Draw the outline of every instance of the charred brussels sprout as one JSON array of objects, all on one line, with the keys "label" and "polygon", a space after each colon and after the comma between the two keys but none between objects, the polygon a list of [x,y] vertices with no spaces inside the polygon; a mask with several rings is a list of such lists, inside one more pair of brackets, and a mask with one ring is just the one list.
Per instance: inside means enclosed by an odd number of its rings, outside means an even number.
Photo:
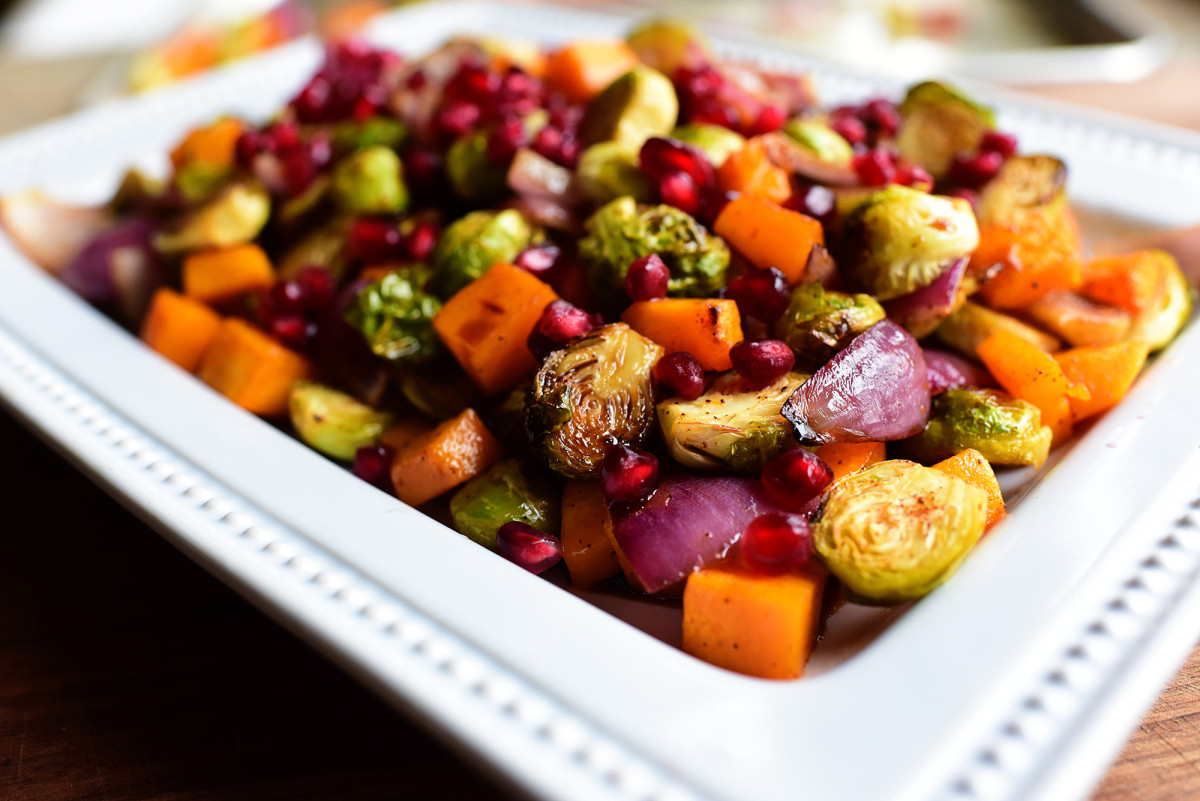
[{"label": "charred brussels sprout", "polygon": [[1025,156],[1015,156],[1006,160],[998,173],[984,188],[980,194],[977,206],[977,216],[981,224],[1012,222],[1022,211],[1046,205],[1064,198],[1067,172],[1066,167],[1059,159],[1045,155],[1029,155]]},{"label": "charred brussels sprout", "polygon": [[1190,315],[1193,307],[1193,296],[1191,286],[1173,256],[1163,251],[1151,251],[1161,263],[1162,275],[1162,286],[1155,304],[1136,315],[1126,339],[1146,342],[1151,352],[1160,350],[1174,339]]},{"label": "charred brussels sprout", "polygon": [[938,82],[926,82],[911,87],[899,108],[903,120],[896,141],[899,153],[906,161],[925,167],[934,178],[945,178],[955,154],[975,152],[984,132],[995,127],[995,117],[992,110],[971,100],[956,89]]},{"label": "charred brussels sprout", "polygon": [[847,167],[851,162],[854,153],[851,145],[840,135],[826,124],[816,120],[802,119],[792,119],[783,128],[784,133],[804,149],[823,162]]},{"label": "charred brussels sprout", "polygon": [[790,425],[779,412],[783,404],[807,377],[803,374],[791,373],[762,389],[723,393],[712,390],[692,401],[673,398],[658,404],[657,412],[665,443],[673,458],[685,466],[702,470],[724,469],[743,474],[756,474],[765,463],[795,444]]},{"label": "charred brussels sprout", "polygon": [[206,248],[227,247],[252,241],[264,227],[270,215],[270,199],[264,188],[256,182],[236,182],[227,187],[201,207],[191,212],[176,224],[161,232],[155,239],[155,247],[166,254],[180,253],[190,250]]},{"label": "charred brussels sprout", "polygon": [[666,136],[675,126],[678,113],[678,102],[672,82],[662,73],[643,65],[638,65],[611,84],[589,103],[579,129],[581,142],[588,145],[609,140],[637,149],[651,136]]},{"label": "charred brussels sprout", "polygon": [[398,379],[402,395],[415,408],[433,419],[446,420],[457,416],[468,408],[473,408],[480,404],[483,398],[477,386],[453,359],[445,359],[406,368],[401,372]]},{"label": "charred brussels sprout", "polygon": [[510,262],[520,251],[540,237],[538,231],[528,223],[518,211],[509,209],[501,212],[483,211],[472,212],[448,226],[443,232],[431,256],[434,271],[433,288],[440,297],[448,298],[467,284],[481,276],[496,262]]},{"label": "charred brussels sprout", "polygon": [[346,238],[352,222],[352,217],[339,217],[322,226],[313,229],[285,251],[277,264],[278,275],[285,280],[293,278],[306,268],[312,266],[321,267],[340,279],[345,269],[346,261]]},{"label": "charred brussels sprout", "polygon": [[421,290],[424,279],[419,268],[390,273],[359,291],[352,305],[346,313],[346,320],[363,334],[373,353],[391,362],[412,364],[429,361],[441,352],[440,342],[431,321],[443,305],[437,298]]},{"label": "charred brussels sprout", "polygon": [[451,187],[457,196],[474,203],[487,204],[497,199],[506,192],[506,170],[503,164],[494,163],[487,155],[487,144],[490,133],[486,130],[478,130],[457,139],[448,150],[445,159],[445,172]]},{"label": "charred brussels sprout", "polygon": [[699,148],[708,158],[714,167],[720,167],[730,155],[741,150],[745,144],[745,138],[736,132],[719,125],[697,123],[678,127],[669,135],[673,139]]},{"label": "charred brussels sprout", "polygon": [[653,424],[655,413],[653,366],[663,354],[663,349],[622,323],[614,323],[596,329],[571,341],[565,348],[551,352],[537,372],[526,406],[526,426],[530,439],[552,469],[566,476],[596,476],[607,453],[617,443],[640,445]]},{"label": "charred brussels sprout", "polygon": [[544,532],[556,535],[559,529],[561,492],[552,477],[517,459],[505,459],[469,481],[453,495],[450,501],[450,512],[455,529],[477,543],[491,549],[496,549],[497,530],[506,522],[517,521],[526,523]]},{"label": "charred brussels sprout", "polygon": [[409,203],[408,192],[404,182],[402,162],[396,152],[385,146],[376,145],[355,151],[338,162],[333,171],[332,195],[339,208],[348,213],[361,214],[388,214],[402,212]]},{"label": "charred brussels sprout", "polygon": [[775,336],[788,343],[797,354],[797,363],[815,369],[826,362],[852,339],[885,317],[883,307],[870,295],[825,291],[819,281],[800,285],[792,290],[789,307],[774,325]]},{"label": "charred brussels sprout", "polygon": [[606,203],[620,197],[631,196],[642,202],[651,201],[655,196],[655,190],[648,178],[640,169],[638,150],[618,142],[601,142],[586,149],[579,158],[576,175],[580,188],[587,197],[599,203]]},{"label": "charred brussels sprout", "polygon": [[986,497],[985,491],[940,471],[903,460],[892,460],[878,463],[833,483],[813,531],[815,549],[831,571],[842,581],[854,599],[868,604],[893,605],[920,598],[945,581],[955,570],[986,529]]},{"label": "charred brussels sprout", "polygon": [[724,286],[730,253],[725,241],[708,231],[689,215],[671,206],[661,205],[640,209],[633,197],[623,197],[603,206],[584,224],[588,233],[579,241],[579,255],[587,271],[590,284],[604,299],[620,298],[629,265],[636,259],[649,254],[659,254],[671,272],[667,293],[672,296],[706,297]]},{"label": "charred brussels sprout", "polygon": [[995,464],[1040,466],[1046,459],[1051,443],[1051,428],[1042,424],[1040,411],[1032,404],[997,391],[978,389],[952,389],[938,395],[933,399],[930,419],[924,431],[908,442],[908,454],[923,462],[933,463],[950,457],[969,447],[977,450],[990,462]]},{"label": "charred brussels sprout", "polygon": [[871,195],[848,216],[840,242],[838,264],[849,280],[881,301],[889,300],[909,293],[928,285],[941,275],[951,261],[971,254],[979,243],[979,232],[970,203],[963,199],[931,195],[907,187],[892,185]]},{"label": "charred brussels sprout", "polygon": [[392,117],[374,116],[362,121],[346,121],[338,123],[333,130],[333,145],[336,152],[345,153],[375,146],[382,146],[395,150],[400,149],[409,138],[409,131],[404,122]]},{"label": "charred brussels sprout", "polygon": [[652,19],[638,26],[627,36],[626,41],[644,64],[667,75],[672,75],[680,67],[696,67],[710,60],[711,52],[707,38],[694,27],[682,21],[671,19]]},{"label": "charred brussels sprout", "polygon": [[289,413],[291,421],[301,439],[315,450],[339,460],[348,461],[353,459],[358,448],[375,443],[391,422],[391,415],[376,410],[341,392],[317,383],[302,381],[294,384],[289,395]]}]

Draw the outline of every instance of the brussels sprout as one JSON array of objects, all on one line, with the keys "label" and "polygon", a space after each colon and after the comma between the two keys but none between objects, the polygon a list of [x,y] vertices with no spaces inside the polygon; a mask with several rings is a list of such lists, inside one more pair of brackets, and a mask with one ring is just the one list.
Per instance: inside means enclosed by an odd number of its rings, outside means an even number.
[{"label": "brussels sprout", "polygon": [[612,140],[637,150],[651,136],[665,136],[674,128],[678,113],[678,102],[672,82],[662,73],[643,65],[637,65],[624,75],[618,78],[589,103],[579,128],[579,139],[586,145]]},{"label": "brussels sprout", "polygon": [[571,341],[567,346],[548,355],[537,373],[526,406],[526,427],[531,441],[555,471],[570,476],[596,476],[608,451],[618,442],[637,447],[654,424],[655,410],[653,367],[664,352],[663,348],[621,323],[613,323],[596,329]]},{"label": "brussels sprout", "polygon": [[270,215],[270,198],[261,185],[255,182],[234,182],[199,208],[191,212],[174,226],[159,233],[155,240],[155,247],[163,253],[171,254],[204,248],[228,247],[252,241],[264,227]]},{"label": "brussels sprout", "polygon": [[956,89],[941,83],[931,81],[919,84],[910,88],[899,108],[903,120],[895,143],[900,154],[907,162],[925,167],[936,180],[945,177],[956,154],[976,151],[985,131],[995,127],[995,116],[992,110],[971,100]]},{"label": "brussels sprout", "polygon": [[454,360],[448,359],[416,366],[407,366],[399,376],[400,390],[405,399],[421,412],[437,420],[445,420],[456,416],[468,408],[475,408],[483,399],[476,385]]},{"label": "brussels sprout", "polygon": [[784,133],[806,150],[824,162],[841,166],[850,165],[853,157],[853,149],[845,139],[825,123],[810,119],[794,119],[787,122],[783,129]]},{"label": "brussels sprout", "polygon": [[344,121],[337,124],[333,132],[333,147],[337,153],[342,154],[370,147],[381,146],[396,150],[400,150],[409,138],[410,132],[404,122],[393,117],[383,116],[372,116],[363,121]]},{"label": "brussels sprout", "polygon": [[671,206],[661,205],[640,209],[633,197],[622,197],[600,208],[584,225],[588,233],[578,242],[579,255],[588,273],[589,282],[602,299],[609,301],[623,297],[623,284],[630,264],[636,259],[649,254],[659,254],[670,270],[668,294],[672,296],[703,297],[711,295],[724,285],[731,253],[723,239],[709,232],[689,215]]},{"label": "brussels sprout", "polygon": [[431,256],[434,272],[433,289],[441,298],[448,298],[472,281],[480,277],[496,262],[510,262],[526,247],[541,238],[540,232],[529,224],[518,211],[510,209],[501,212],[483,211],[472,212],[451,224],[444,230]]},{"label": "brussels sprout", "polygon": [[497,530],[506,522],[517,521],[526,523],[548,534],[557,535],[560,523],[560,505],[561,491],[552,478],[518,459],[505,459],[466,483],[450,499],[450,511],[454,528],[475,542],[490,549],[496,549]]},{"label": "brussels sprout", "polygon": [[622,196],[631,196],[640,202],[649,202],[657,196],[655,188],[639,166],[639,155],[637,150],[619,142],[602,142],[585,149],[578,160],[576,177],[579,187],[588,198],[599,203],[607,203]]},{"label": "brussels sprout", "polygon": [[964,199],[931,195],[904,186],[892,185],[871,195],[848,216],[840,242],[838,265],[849,280],[882,302],[907,294],[930,284],[941,275],[951,261],[971,254],[979,243],[979,232],[970,203]]},{"label": "brussels sprout", "polygon": [[1067,173],[1066,166],[1059,159],[1045,155],[1015,156],[1006,160],[996,176],[988,182],[980,194],[976,208],[976,213],[981,224],[1001,224],[1013,221],[1021,211],[1034,208],[1064,199]]},{"label": "brussels sprout", "polygon": [[403,270],[390,273],[360,290],[345,315],[347,321],[363,334],[372,352],[388,361],[396,363],[418,363],[430,361],[441,352],[441,342],[431,322],[442,306],[441,301],[420,289],[424,282],[421,268],[413,270]]},{"label": "brussels sprout", "polygon": [[950,457],[968,448],[976,449],[990,462],[995,464],[1040,466],[1048,456],[1052,435],[1051,428],[1042,424],[1040,410],[1032,404],[995,390],[959,388],[946,391],[933,398],[931,416],[925,430],[907,442],[908,453],[920,462],[933,463]]},{"label": "brussels sprout", "polygon": [[808,376],[798,373],[789,373],[774,383],[758,390],[723,393],[712,390],[692,401],[673,398],[659,403],[657,409],[659,421],[668,450],[676,461],[688,467],[704,470],[726,469],[743,474],[756,474],[766,462],[795,445],[791,426],[780,413],[781,406]]},{"label": "brussels sprout", "polygon": [[336,278],[340,279],[345,269],[346,259],[345,243],[353,219],[348,217],[338,217],[322,226],[314,228],[284,252],[277,265],[279,277],[286,280],[293,278],[306,268],[312,266],[317,266],[327,270]]},{"label": "brussels sprout", "polygon": [[1152,352],[1162,349],[1173,340],[1189,317],[1193,307],[1192,289],[1174,257],[1164,251],[1151,251],[1162,263],[1163,284],[1155,305],[1135,315],[1126,339],[1142,341],[1148,344]]},{"label": "brussels sprout", "polygon": [[745,137],[720,125],[696,123],[677,127],[671,132],[670,137],[686,144],[692,145],[703,151],[714,167],[720,167],[730,155],[741,150],[745,145]]},{"label": "brussels sprout", "polygon": [[993,310],[970,301],[966,301],[939,324],[934,333],[943,343],[959,353],[970,358],[977,358],[976,347],[991,335],[1002,330],[1008,331],[1047,352],[1057,350],[1060,343],[1056,338],[1013,317]]},{"label": "brussels sprout", "polygon": [[[488,154],[488,142],[492,132],[491,127],[475,130],[456,140],[447,152],[445,159],[445,172],[451,187],[457,196],[476,205],[491,204],[500,199],[507,191],[507,165],[494,161]],[[548,116],[544,111],[538,110],[521,119],[527,137],[532,140],[535,135],[547,122]]]},{"label": "brussels sprout", "polygon": [[843,583],[853,599],[867,604],[892,605],[920,598],[941,584],[952,574],[986,529],[986,491],[941,471],[902,460],[888,460],[866,468],[833,483],[813,531],[814,546],[823,561]]},{"label": "brussels sprout", "polygon": [[338,162],[333,169],[332,193],[334,201],[345,212],[359,214],[389,214],[401,212],[409,205],[408,191],[404,182],[402,162],[396,152],[385,146],[376,145],[353,152]]},{"label": "brussels sprout", "polygon": [[212,198],[232,180],[234,173],[228,165],[202,162],[188,162],[179,166],[173,177],[173,183],[178,190],[185,204],[190,206],[200,204]]},{"label": "brussels sprout", "polygon": [[292,386],[289,396],[288,407],[291,421],[301,439],[311,447],[328,456],[345,461],[352,461],[358,448],[375,443],[392,421],[389,413],[377,411],[342,392],[314,382],[300,381]]},{"label": "brussels sprout", "polygon": [[693,26],[676,19],[651,19],[637,26],[626,38],[626,42],[644,64],[667,75],[673,75],[680,67],[696,67],[708,62],[711,57],[711,50],[707,38]]},{"label": "brussels sprout", "polygon": [[796,286],[792,291],[789,307],[774,324],[774,332],[777,338],[787,342],[797,354],[797,364],[813,368],[819,367],[858,334],[866,330],[886,316],[883,307],[870,295],[825,291],[819,281]]}]

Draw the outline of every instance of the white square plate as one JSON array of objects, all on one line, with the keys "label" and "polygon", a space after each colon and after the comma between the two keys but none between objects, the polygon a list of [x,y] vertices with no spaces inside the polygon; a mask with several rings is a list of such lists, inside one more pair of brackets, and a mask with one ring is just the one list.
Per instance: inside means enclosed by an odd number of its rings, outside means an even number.
[{"label": "white square plate", "polygon": [[[817,801],[908,799],[1081,799],[1200,632],[1200,416],[1193,411],[1200,389],[1200,334],[1194,324],[1153,364],[1121,406],[1091,427],[977,549],[955,577],[855,653],[820,656],[813,676],[797,682],[755,681],[704,664],[497,557],[354,478],[166,363],[30,265],[5,241],[0,241],[0,398],[183,549],[396,703],[453,738],[532,794],[549,799],[806,799]],[[262,120],[297,89],[319,60],[319,48],[305,42],[163,92],[91,110],[0,142],[0,192],[35,186],[67,199],[101,199],[128,163],[155,163],[189,126],[227,111]],[[1060,154],[1068,161],[1075,203],[1136,227],[1192,224],[1200,210],[1200,137],[976,88],[1029,150]],[[546,41],[617,34],[628,23],[616,17],[535,6],[448,1],[395,12],[374,28],[380,42],[417,54],[458,32],[521,35]],[[724,45],[727,53],[814,75],[824,103],[899,91],[894,85],[753,45]]]}]

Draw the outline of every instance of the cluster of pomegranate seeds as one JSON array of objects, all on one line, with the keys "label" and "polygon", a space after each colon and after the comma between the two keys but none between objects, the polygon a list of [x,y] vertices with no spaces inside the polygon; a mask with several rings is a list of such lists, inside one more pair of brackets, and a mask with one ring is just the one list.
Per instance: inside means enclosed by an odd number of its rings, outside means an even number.
[{"label": "cluster of pomegranate seeds", "polygon": [[799,513],[833,481],[833,471],[820,457],[800,447],[786,452],[767,463],[761,472],[761,481],[769,497],[778,505]]},{"label": "cluster of pomegranate seeds", "polygon": [[527,342],[529,349],[538,360],[542,359],[551,351],[561,347],[575,337],[586,333],[603,322],[598,315],[591,314],[567,301],[561,299],[550,302],[543,311]]},{"label": "cluster of pomegranate seeds", "polygon": [[378,488],[390,492],[394,491],[390,475],[391,466],[395,456],[395,451],[391,447],[381,444],[362,446],[356,451],[353,462],[352,471],[354,475]]},{"label": "cluster of pomegranate seeds", "polygon": [[343,41],[328,46],[324,65],[289,104],[301,123],[331,123],[350,119],[361,121],[371,117],[386,105],[389,93],[384,77],[388,69],[398,64],[400,56],[388,51],[378,50],[361,41]]},{"label": "cluster of pomegranate seeds", "polygon": [[854,147],[874,148],[882,141],[894,138],[902,121],[899,112],[894,104],[883,98],[874,98],[858,106],[848,105],[838,107],[831,111],[828,118],[828,125]]},{"label": "cluster of pomegranate seeds", "polygon": [[658,254],[651,254],[637,259],[630,264],[624,284],[627,295],[634,301],[645,301],[666,297],[671,272]]},{"label": "cluster of pomegranate seeds", "polygon": [[431,148],[418,146],[410,149],[402,155],[404,180],[410,191],[416,196],[429,199],[430,203],[434,205],[444,197],[448,189],[443,169],[444,159],[440,152]]},{"label": "cluster of pomegranate seeds", "polygon": [[765,103],[728,79],[709,63],[697,66],[680,67],[672,77],[680,105],[680,123],[700,123],[722,125],[747,137],[779,130],[786,121],[786,109]]},{"label": "cluster of pomegranate seeds", "polygon": [[711,221],[721,204],[721,198],[712,164],[701,150],[691,145],[669,138],[651,137],[643,145],[639,152],[639,165],[642,172],[657,182],[660,196],[663,202],[673,206],[690,215]]},{"label": "cluster of pomegranate seeds", "polygon": [[302,270],[294,279],[277,281],[260,301],[258,308],[258,314],[268,332],[280,343],[295,350],[310,351],[318,334],[318,321],[335,301],[337,290],[334,279],[328,271],[317,267],[309,267]]},{"label": "cluster of pomegranate seeds", "polygon": [[899,162],[897,154],[883,146],[858,152],[853,158],[852,165],[861,183],[867,186],[883,186],[890,183],[928,188],[933,186],[932,176],[920,165],[909,165]]},{"label": "cluster of pomegranate seeds", "polygon": [[790,346],[781,340],[772,339],[754,340],[744,340],[731,347],[729,354],[736,372],[756,387],[764,387],[778,380],[794,367],[795,356]]},{"label": "cluster of pomegranate seeds", "polygon": [[735,301],[742,317],[752,317],[767,323],[775,321],[787,308],[790,298],[786,276],[777,267],[753,270],[729,282],[725,290],[725,297]]},{"label": "cluster of pomegranate seeds", "polygon": [[283,183],[283,188],[291,196],[299,195],[309,187],[318,174],[332,160],[332,147],[327,133],[319,131],[313,133],[304,138],[296,124],[290,121],[278,121],[261,130],[247,130],[241,134],[235,144],[235,155],[239,166],[249,170],[253,168],[259,156],[267,155],[277,160]]},{"label": "cluster of pomegranate seeds", "polygon": [[578,139],[578,129],[584,113],[584,107],[580,105],[571,105],[562,94],[553,94],[546,99],[545,106],[548,113],[548,122],[535,135],[532,144],[532,149],[544,157],[562,166],[573,169],[583,149]]},{"label": "cluster of pomegranate seeds", "polygon": [[497,549],[501,556],[534,574],[539,574],[552,567],[562,559],[562,546],[558,539],[526,523],[518,521],[511,521],[502,525],[497,532]]},{"label": "cluster of pomegranate seeds", "polygon": [[978,152],[972,155],[956,155],[951,164],[948,177],[955,184],[966,189],[979,190],[991,180],[999,171],[1007,158],[1016,154],[1018,145],[1015,136],[1000,131],[988,130],[982,136]]},{"label": "cluster of pomegranate seeds", "polygon": [[751,568],[768,573],[781,573],[803,567],[813,556],[813,542],[810,524],[806,518],[798,515],[787,515],[779,513],[769,513],[756,518],[749,523],[740,539],[741,556]]},{"label": "cluster of pomegranate seeds", "polygon": [[421,261],[427,258],[437,243],[440,232],[438,224],[433,219],[418,219],[407,233],[402,233],[396,220],[385,218],[364,217],[355,220],[347,234],[346,244],[348,255],[355,260],[368,264],[375,264],[398,261]]},{"label": "cluster of pomegranate seeds", "polygon": [[497,164],[506,164],[512,159],[518,149],[528,144],[528,138],[524,125],[519,117],[514,116],[503,119],[489,135],[487,143],[487,154],[490,161]]},{"label": "cluster of pomegranate seeds", "polygon": [[660,358],[654,368],[654,377],[675,394],[686,400],[694,400],[704,393],[705,379],[703,367],[693,355],[685,351],[674,351]]},{"label": "cluster of pomegranate seeds", "polygon": [[603,493],[609,501],[631,503],[647,499],[656,489],[658,481],[658,459],[651,453],[620,443],[611,449],[604,460],[600,474]]}]

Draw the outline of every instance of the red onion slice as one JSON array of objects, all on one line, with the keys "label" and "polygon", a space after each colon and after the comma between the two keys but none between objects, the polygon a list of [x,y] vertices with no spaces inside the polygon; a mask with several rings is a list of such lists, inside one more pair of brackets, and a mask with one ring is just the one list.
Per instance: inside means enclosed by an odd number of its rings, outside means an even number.
[{"label": "red onion slice", "polygon": [[987,370],[960,356],[944,351],[932,349],[923,349],[931,395],[936,395],[947,390],[965,387],[982,388],[995,386],[995,380]]},{"label": "red onion slice", "polygon": [[967,257],[961,257],[953,262],[929,285],[883,303],[887,316],[909,331],[913,336],[919,338],[928,335],[947,316],[953,311],[960,286],[968,264]]},{"label": "red onion slice", "polygon": [[907,438],[920,432],[927,422],[930,406],[927,370],[922,351],[915,339],[894,322],[884,319],[854,339],[793,393],[782,409],[782,415],[793,424],[797,438],[804,445],[860,441],[889,441]]},{"label": "red onion slice", "polygon": [[50,273],[59,274],[83,248],[114,221],[107,207],[74,207],[55,202],[35,190],[18,194],[0,197],[0,226],[24,255]]}]

